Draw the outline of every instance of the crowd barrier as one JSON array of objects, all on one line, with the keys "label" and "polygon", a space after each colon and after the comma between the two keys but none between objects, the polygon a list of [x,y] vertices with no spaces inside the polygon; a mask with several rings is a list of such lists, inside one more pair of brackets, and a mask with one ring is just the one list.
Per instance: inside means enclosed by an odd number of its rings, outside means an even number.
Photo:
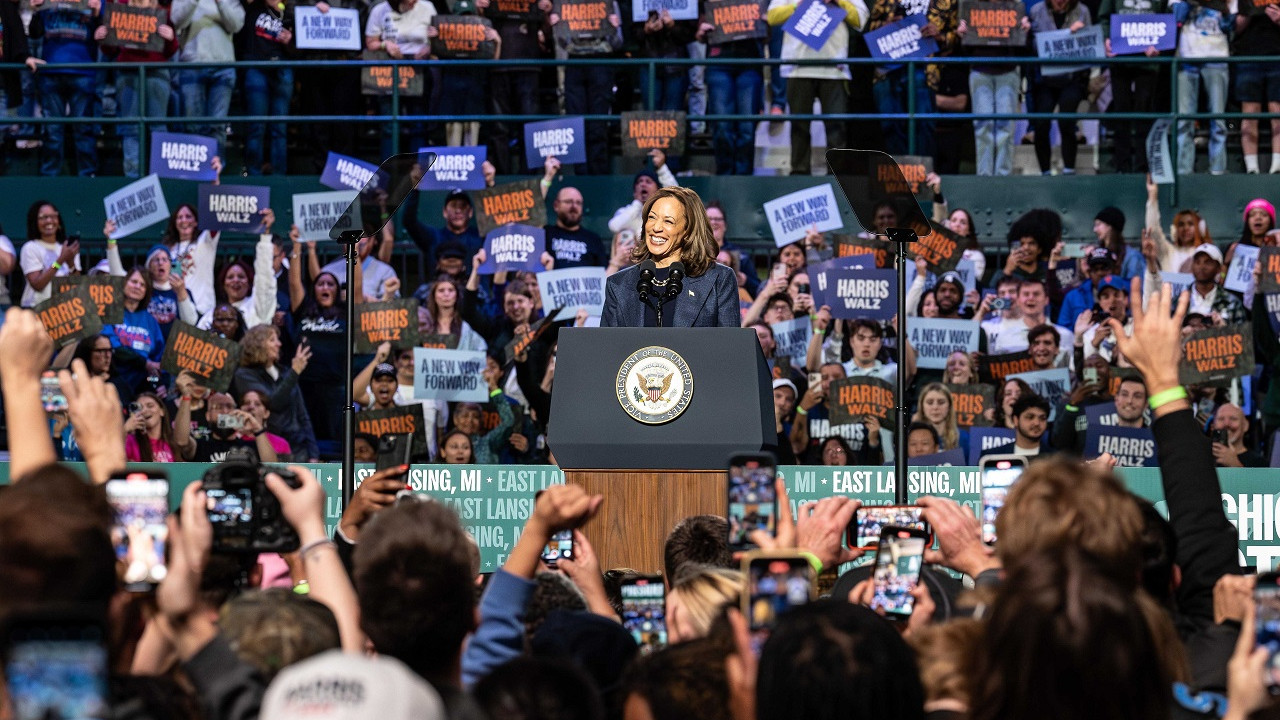
[{"label": "crowd barrier", "polygon": [[[564,472],[550,465],[414,465],[406,481],[415,490],[454,507],[481,548],[482,571],[493,572],[504,563],[533,508],[533,496],[538,490],[564,482]],[[1280,560],[1280,490],[1274,469],[1219,469],[1223,508],[1238,530],[1241,565],[1255,567],[1261,572],[1274,568]],[[778,473],[785,480],[794,510],[797,504],[835,495],[849,496],[867,504],[884,505],[893,503],[894,470],[890,467],[779,466]],[[907,481],[911,500],[925,494],[950,498],[977,511],[980,505],[980,481],[977,467],[912,467]],[[1159,468],[1117,468],[1117,473],[1133,493],[1152,501],[1166,515]],[[342,514],[339,488],[340,464],[304,464],[322,483],[326,492],[326,523],[331,534]],[[176,507],[187,484],[202,477],[211,464],[174,463],[161,465],[131,464],[130,468],[151,468],[166,471],[171,483],[170,505]],[[357,465],[357,482],[374,473],[372,464]],[[9,482],[9,463],[0,463],[0,485]],[[82,470],[83,464],[67,463]]]}]

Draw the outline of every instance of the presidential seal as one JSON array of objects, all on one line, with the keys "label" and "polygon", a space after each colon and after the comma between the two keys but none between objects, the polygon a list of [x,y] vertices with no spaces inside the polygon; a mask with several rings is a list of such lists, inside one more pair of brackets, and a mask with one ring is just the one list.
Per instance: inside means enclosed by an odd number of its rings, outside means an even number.
[{"label": "presidential seal", "polygon": [[693,391],[693,379],[689,366],[679,354],[665,347],[649,346],[632,353],[620,366],[616,380],[616,393],[618,400],[625,412],[637,421],[647,424],[662,424],[678,418],[688,407]]}]

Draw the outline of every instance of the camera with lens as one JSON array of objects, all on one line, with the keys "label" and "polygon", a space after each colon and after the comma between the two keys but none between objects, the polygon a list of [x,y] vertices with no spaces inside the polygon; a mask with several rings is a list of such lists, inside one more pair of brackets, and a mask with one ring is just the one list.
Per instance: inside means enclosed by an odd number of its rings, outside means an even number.
[{"label": "camera with lens", "polygon": [[284,468],[261,465],[251,452],[231,451],[225,461],[206,471],[202,483],[206,498],[206,511],[213,529],[213,550],[217,552],[240,553],[287,553],[298,549],[300,543],[296,532],[284,518],[279,501],[264,482],[268,473],[276,473],[293,489],[302,485],[295,473]]}]

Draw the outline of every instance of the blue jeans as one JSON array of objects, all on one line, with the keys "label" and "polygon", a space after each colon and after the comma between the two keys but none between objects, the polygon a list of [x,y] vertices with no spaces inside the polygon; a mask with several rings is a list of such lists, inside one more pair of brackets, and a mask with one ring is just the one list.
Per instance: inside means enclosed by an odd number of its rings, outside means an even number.
[{"label": "blue jeans", "polygon": [[[250,115],[288,116],[293,90],[293,71],[290,67],[272,70],[252,68],[245,71],[244,83],[246,111]],[[250,175],[262,175],[264,134],[269,137],[267,161],[271,164],[275,173],[284,174],[287,169],[287,132],[285,123],[253,123],[248,126],[245,148],[245,162]]]},{"label": "blue jeans", "polygon": [[[138,90],[138,76],[136,71],[120,70],[116,80],[118,116],[122,118],[140,117],[155,118],[166,118],[170,97],[170,74],[168,70],[158,69],[147,69],[144,92],[140,94]],[[124,174],[128,177],[139,177],[141,173],[138,126],[134,123],[125,123],[118,126],[122,142]],[[165,131],[165,125],[148,124],[148,132]]]},{"label": "blue jeans", "polygon": [[[760,69],[728,66],[713,66],[706,69],[706,76],[711,114],[759,114],[761,91],[763,79]],[[754,148],[754,122],[715,122],[713,130],[713,146],[717,175],[752,175]]]},{"label": "blue jeans", "polygon": [[642,104],[648,109],[663,111],[671,111],[686,110],[685,96],[689,83],[688,73],[682,70],[674,74],[667,75],[664,68],[658,67],[656,74],[656,87],[654,93],[654,106],[649,109],[649,74],[647,67],[642,69],[641,74],[640,87]]},{"label": "blue jeans", "polygon": [[[781,66],[774,65],[770,67],[770,78],[769,85],[771,100],[771,107],[785,109],[787,104],[786,79],[781,76]],[[772,60],[781,58],[784,33],[781,27],[769,27],[769,56]]]},{"label": "blue jeans", "polygon": [[[693,115],[705,115],[708,105],[708,89],[705,77],[706,71],[706,66],[691,66],[688,71],[688,114]],[[695,41],[686,45],[690,58],[704,59],[707,55],[707,45],[702,42]],[[695,132],[695,128],[700,128],[704,130],[705,123],[697,121],[691,123],[690,132]]]},{"label": "blue jeans", "polygon": [[[58,73],[47,70],[36,75],[40,101],[45,118],[86,117],[90,115],[96,91],[94,74]],[[44,143],[41,155],[41,174],[45,176],[56,176],[61,173],[64,157],[64,142],[67,125],[52,123],[44,126]],[[79,123],[70,127],[74,137],[77,173],[81,176],[93,176],[97,170],[96,139],[92,123]]]},{"label": "blue jeans", "polygon": [[[1209,102],[1209,111],[1217,113],[1224,112],[1228,94],[1229,72],[1226,64],[1181,65],[1178,76],[1178,112],[1183,113],[1193,113],[1197,111],[1200,87],[1202,80]],[[1225,173],[1227,156],[1226,148],[1227,132],[1225,120],[1219,118],[1210,121],[1210,139],[1208,147],[1210,171],[1214,173]],[[1195,120],[1179,121],[1177,158],[1178,174],[1189,174],[1193,172],[1195,160],[1194,129]]]},{"label": "blue jeans", "polygon": [[[933,121],[915,121],[915,152],[910,154],[908,138],[908,120],[894,119],[880,122],[886,151],[893,155],[912,154],[931,157],[934,153]],[[908,112],[908,80],[906,67],[899,67],[874,83],[873,90],[877,112],[883,114]],[[916,66],[915,76],[915,113],[932,113],[934,106],[932,92],[927,84],[924,64]]]},{"label": "blue jeans", "polygon": [[[203,117],[226,118],[229,112],[230,103],[235,84],[235,72],[234,68],[216,69],[179,69],[179,84],[182,100],[184,117]],[[226,122],[191,123],[188,128],[190,132],[214,138],[217,142],[220,154],[225,155]]]},{"label": "blue jeans", "polygon": [[[989,175],[1009,176],[1013,166],[1013,137],[1015,120],[999,121],[988,119],[974,121],[974,129],[976,164],[976,175]],[[1010,72],[993,74],[971,71],[969,77],[972,111],[976,114],[996,113],[1010,114],[1017,113],[1021,79],[1020,73],[1015,69]]]}]

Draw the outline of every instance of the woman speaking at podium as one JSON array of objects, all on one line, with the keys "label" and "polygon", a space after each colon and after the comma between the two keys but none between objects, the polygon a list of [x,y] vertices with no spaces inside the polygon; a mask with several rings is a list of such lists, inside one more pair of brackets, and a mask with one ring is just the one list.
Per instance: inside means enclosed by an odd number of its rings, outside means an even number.
[{"label": "woman speaking at podium", "polygon": [[637,244],[632,253],[635,264],[610,276],[606,284],[606,298],[601,320],[601,327],[740,327],[740,313],[735,271],[715,262],[718,247],[713,237],[704,205],[698,195],[688,188],[673,186],[654,191],[643,208],[643,242]]}]

